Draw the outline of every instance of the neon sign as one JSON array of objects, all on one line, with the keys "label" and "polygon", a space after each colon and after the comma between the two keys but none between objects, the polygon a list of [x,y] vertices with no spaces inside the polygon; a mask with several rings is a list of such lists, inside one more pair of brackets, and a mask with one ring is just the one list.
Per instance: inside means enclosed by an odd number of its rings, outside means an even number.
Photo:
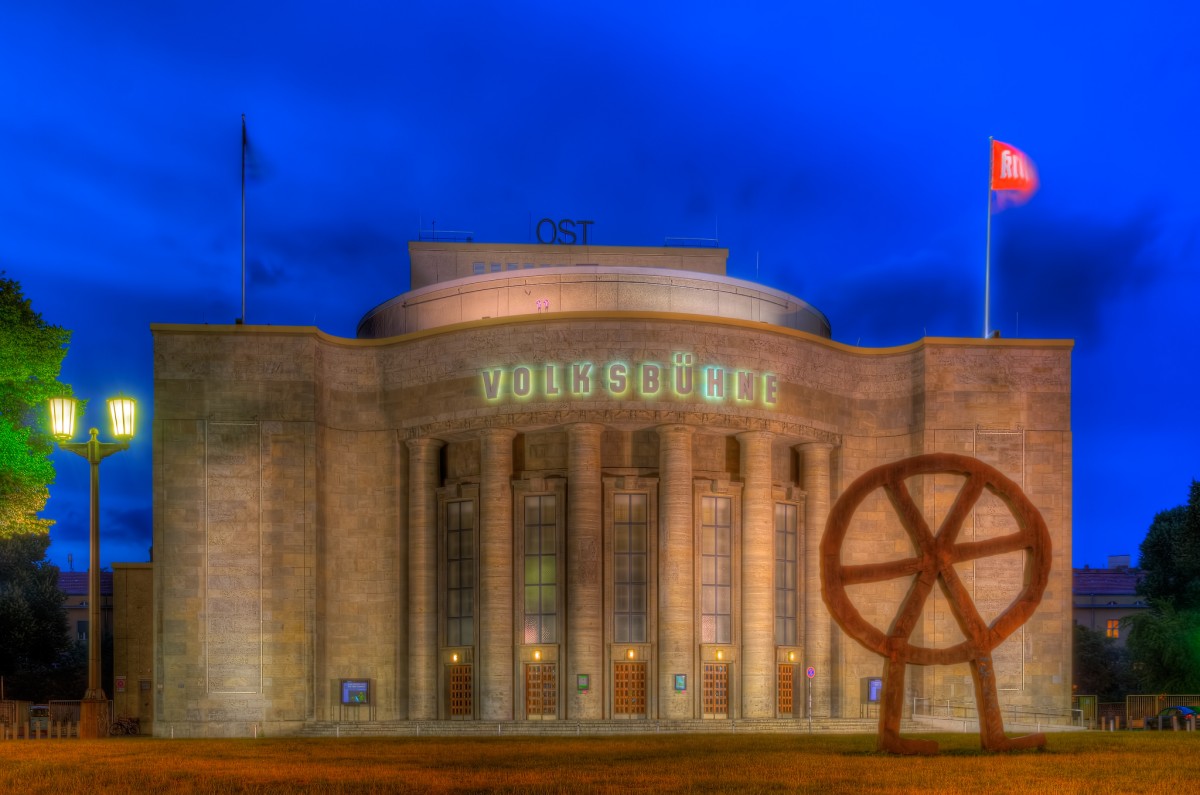
[{"label": "neon sign", "polygon": [[759,405],[773,409],[778,402],[778,375],[716,365],[697,365],[691,353],[675,353],[671,364],[615,361],[604,364],[581,362],[566,364],[551,363],[487,368],[480,372],[482,395],[488,402],[499,402],[507,399],[528,400],[538,397],[549,400],[573,397],[590,398],[605,396],[620,399],[696,398],[710,402]]}]

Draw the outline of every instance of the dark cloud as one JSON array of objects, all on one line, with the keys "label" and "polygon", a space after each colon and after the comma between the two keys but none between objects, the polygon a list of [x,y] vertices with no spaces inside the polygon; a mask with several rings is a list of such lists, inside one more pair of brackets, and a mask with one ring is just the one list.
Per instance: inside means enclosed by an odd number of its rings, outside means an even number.
[{"label": "dark cloud", "polygon": [[261,257],[247,258],[246,266],[248,286],[259,287],[272,287],[277,286],[288,279],[288,271],[286,267],[274,261],[268,265]]},{"label": "dark cloud", "polygon": [[1066,218],[1015,209],[996,216],[994,224],[1003,227],[993,260],[993,286],[997,318],[1006,318],[999,326],[1009,326],[1019,313],[1021,326],[1042,336],[1085,339],[1093,346],[1113,323],[1117,307],[1153,291],[1168,269],[1155,250],[1161,229],[1156,214],[1145,212],[1132,217],[1105,222],[1093,217]]},{"label": "dark cloud", "polygon": [[975,285],[962,267],[955,268],[944,251],[923,251],[904,260],[890,260],[875,268],[859,272],[843,280],[838,291],[820,307],[830,317],[836,339],[847,343],[866,346],[889,346],[909,343],[924,336],[969,336],[979,310],[977,301],[964,299],[975,296]]},{"label": "dark cloud", "polygon": [[148,505],[134,505],[126,507],[115,507],[105,511],[105,520],[103,526],[103,536],[105,543],[121,548],[143,545],[151,535],[152,521],[152,508]]}]

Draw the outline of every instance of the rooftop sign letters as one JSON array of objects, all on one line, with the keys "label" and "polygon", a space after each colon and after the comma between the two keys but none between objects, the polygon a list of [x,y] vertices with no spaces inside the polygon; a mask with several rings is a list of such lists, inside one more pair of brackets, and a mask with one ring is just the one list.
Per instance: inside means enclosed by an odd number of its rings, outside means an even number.
[{"label": "rooftop sign letters", "polygon": [[[564,219],[556,221],[550,218],[542,218],[537,222],[536,233],[538,242],[544,244],[561,244],[572,245],[577,244],[588,245],[588,227],[595,222],[591,220],[576,220]],[[581,234],[577,233],[576,226],[581,230]]]},{"label": "rooftop sign letters", "polygon": [[521,365],[489,368],[481,371],[481,392],[489,403],[514,400],[611,397],[617,399],[698,399],[713,403],[775,407],[778,399],[778,377],[772,373],[764,373],[718,365],[698,365],[691,353],[675,353],[671,365],[652,362],[624,362]]}]

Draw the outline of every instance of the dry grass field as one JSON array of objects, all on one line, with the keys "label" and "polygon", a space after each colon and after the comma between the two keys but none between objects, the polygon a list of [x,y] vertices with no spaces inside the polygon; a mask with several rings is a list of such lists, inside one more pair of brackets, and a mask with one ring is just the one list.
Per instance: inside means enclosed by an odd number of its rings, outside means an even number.
[{"label": "dry grass field", "polygon": [[981,752],[975,735],[937,735],[944,752],[934,758],[896,758],[874,752],[875,736],[688,735],[558,738],[414,738],[183,740],[116,738],[98,741],[56,740],[0,742],[0,793],[273,793],[504,792],[511,793],[638,792],[759,793],[763,792],[878,793],[962,792],[967,793],[1124,793],[1195,792],[1200,785],[1200,733],[1051,734],[1045,751],[996,756]]}]

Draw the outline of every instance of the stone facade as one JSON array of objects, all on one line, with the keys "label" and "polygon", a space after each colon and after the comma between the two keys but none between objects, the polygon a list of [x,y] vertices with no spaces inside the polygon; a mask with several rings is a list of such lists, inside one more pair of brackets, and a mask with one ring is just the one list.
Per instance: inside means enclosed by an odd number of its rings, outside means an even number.
[{"label": "stone facade", "polygon": [[141,733],[152,734],[155,713],[153,567],[151,563],[114,563],[113,568],[113,656],[114,679],[113,708],[115,716],[138,717]]},{"label": "stone facade", "polygon": [[[808,332],[736,317],[613,309],[605,311],[529,313],[461,322],[382,339],[341,340],[311,328],[156,325],[154,422],[156,733],[186,736],[287,732],[315,720],[450,720],[777,718],[862,715],[861,682],[882,672],[882,661],[843,637],[821,603],[817,547],[831,505],[854,478],[874,466],[925,452],[962,452],[990,463],[1021,485],[1045,517],[1054,544],[1050,585],[1034,617],[994,653],[1002,704],[1059,709],[1070,704],[1071,524],[1070,341],[926,339],[898,348],[863,350]],[[869,562],[912,554],[882,495],[864,503],[847,538],[842,560]],[[987,618],[998,613],[1021,583],[1021,554],[967,563],[960,574]],[[912,697],[971,701],[971,673],[963,666],[909,669]],[[886,629],[907,586],[893,581],[852,593],[865,617]],[[914,638],[929,646],[955,643],[959,631],[940,596],[931,600]],[[944,515],[957,490],[953,478],[929,477],[909,488],[928,517]],[[964,528],[975,540],[1005,532],[1004,505],[985,496]],[[342,704],[342,680],[369,682],[369,704]]]}]

